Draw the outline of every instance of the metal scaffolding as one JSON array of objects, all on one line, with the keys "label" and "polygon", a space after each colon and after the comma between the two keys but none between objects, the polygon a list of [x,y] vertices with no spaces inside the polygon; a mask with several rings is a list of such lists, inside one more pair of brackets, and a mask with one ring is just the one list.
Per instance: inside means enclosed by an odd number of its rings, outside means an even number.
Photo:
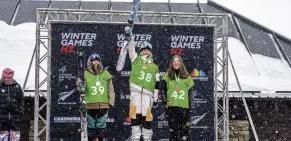
[{"label": "metal scaffolding", "polygon": [[[46,141],[49,141],[50,124],[50,106],[51,102],[50,95],[51,97],[50,76],[50,64],[48,61],[48,69],[44,69],[41,65],[44,60],[50,57],[49,38],[49,21],[77,21],[79,22],[84,21],[103,22],[107,23],[114,22],[126,23],[130,15],[130,11],[120,11],[98,10],[62,9],[50,9],[42,8],[37,10],[36,35],[36,49],[35,88],[34,130],[34,141],[39,141],[42,134],[46,133]],[[171,24],[176,25],[215,25],[215,40],[214,45],[215,51],[214,81],[215,85],[214,90],[215,120],[215,128],[216,140],[229,141],[229,124],[228,111],[229,107],[228,88],[228,50],[227,52],[228,44],[227,45],[228,37],[228,19],[227,15],[223,14],[182,13],[166,12],[151,12],[139,11],[137,15],[137,23]],[[47,83],[47,94],[45,94],[39,89]],[[42,80],[40,80],[40,73],[42,70],[47,76]],[[45,127],[39,130],[39,118],[45,125]],[[45,97],[46,101],[40,106],[40,96]],[[46,118],[39,113],[44,110],[46,106]],[[45,53],[41,56],[40,50],[45,49]]]}]

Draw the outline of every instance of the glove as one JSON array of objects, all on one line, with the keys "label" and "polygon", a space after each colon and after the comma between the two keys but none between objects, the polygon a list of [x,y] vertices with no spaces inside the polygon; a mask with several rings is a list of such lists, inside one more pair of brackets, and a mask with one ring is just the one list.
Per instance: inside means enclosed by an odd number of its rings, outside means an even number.
[{"label": "glove", "polygon": [[160,102],[153,102],[153,106],[151,106],[155,108],[158,107],[159,103]]},{"label": "glove", "polygon": [[77,89],[80,93],[85,93],[85,89],[84,82],[78,77],[76,81]]},{"label": "glove", "polygon": [[156,89],[154,90],[153,101],[153,106],[154,108],[158,106],[159,102],[159,97],[158,92],[160,92]]},{"label": "glove", "polygon": [[159,102],[159,93],[158,95],[159,90],[157,89],[154,90],[153,101],[155,102]]},{"label": "glove", "polygon": [[124,30],[125,30],[125,39],[128,41],[132,40],[131,39],[132,33],[132,28],[130,26],[126,26]]},{"label": "glove", "polygon": [[80,91],[83,95],[85,92],[85,87],[83,82],[80,82]]},{"label": "glove", "polygon": [[168,105],[172,104],[170,103],[172,102],[167,101],[165,105],[165,108],[168,109]]}]

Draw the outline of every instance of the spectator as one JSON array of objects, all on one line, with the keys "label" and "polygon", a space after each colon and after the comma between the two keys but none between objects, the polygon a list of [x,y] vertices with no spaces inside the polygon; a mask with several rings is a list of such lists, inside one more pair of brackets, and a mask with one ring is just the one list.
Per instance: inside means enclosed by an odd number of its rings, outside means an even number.
[{"label": "spectator", "polygon": [[14,74],[13,70],[9,68],[5,68],[2,73],[2,77],[0,81],[0,140],[7,141],[19,141],[20,139],[21,116],[22,117],[24,113],[24,94],[21,87],[13,78]]}]

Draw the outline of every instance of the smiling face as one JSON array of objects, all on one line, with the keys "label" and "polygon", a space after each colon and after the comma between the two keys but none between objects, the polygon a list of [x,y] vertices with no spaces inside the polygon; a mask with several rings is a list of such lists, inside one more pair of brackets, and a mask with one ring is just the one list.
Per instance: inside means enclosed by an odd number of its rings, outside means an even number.
[{"label": "smiling face", "polygon": [[92,63],[94,66],[98,66],[100,63],[100,61],[98,60],[93,60]]},{"label": "smiling face", "polygon": [[11,77],[8,77],[4,78],[4,83],[7,85],[11,85],[13,81],[13,78]]},{"label": "smiling face", "polygon": [[181,65],[181,62],[176,56],[173,60],[172,65],[175,70],[179,70],[179,69]]},{"label": "smiling face", "polygon": [[172,80],[176,79],[175,78],[177,74],[181,79],[185,79],[189,77],[189,74],[186,68],[182,58],[178,55],[174,55],[171,59],[169,65],[169,67],[167,71],[168,74],[170,79]]},{"label": "smiling face", "polygon": [[147,57],[151,55],[151,51],[147,48],[143,49],[142,49],[140,53],[142,53],[140,54]]}]

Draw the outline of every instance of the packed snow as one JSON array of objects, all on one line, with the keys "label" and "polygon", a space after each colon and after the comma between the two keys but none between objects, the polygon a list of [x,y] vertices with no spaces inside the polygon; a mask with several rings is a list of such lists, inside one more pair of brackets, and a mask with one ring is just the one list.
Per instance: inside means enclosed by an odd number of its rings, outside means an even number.
[{"label": "packed snow", "polygon": [[[228,41],[229,52],[235,68],[240,83],[243,91],[291,91],[290,83],[291,85],[291,69],[288,65],[285,60],[272,58],[258,54],[249,54],[246,48],[242,42],[237,39],[230,37]],[[238,89],[236,82],[230,62],[229,65],[229,91],[237,91]]]}]

